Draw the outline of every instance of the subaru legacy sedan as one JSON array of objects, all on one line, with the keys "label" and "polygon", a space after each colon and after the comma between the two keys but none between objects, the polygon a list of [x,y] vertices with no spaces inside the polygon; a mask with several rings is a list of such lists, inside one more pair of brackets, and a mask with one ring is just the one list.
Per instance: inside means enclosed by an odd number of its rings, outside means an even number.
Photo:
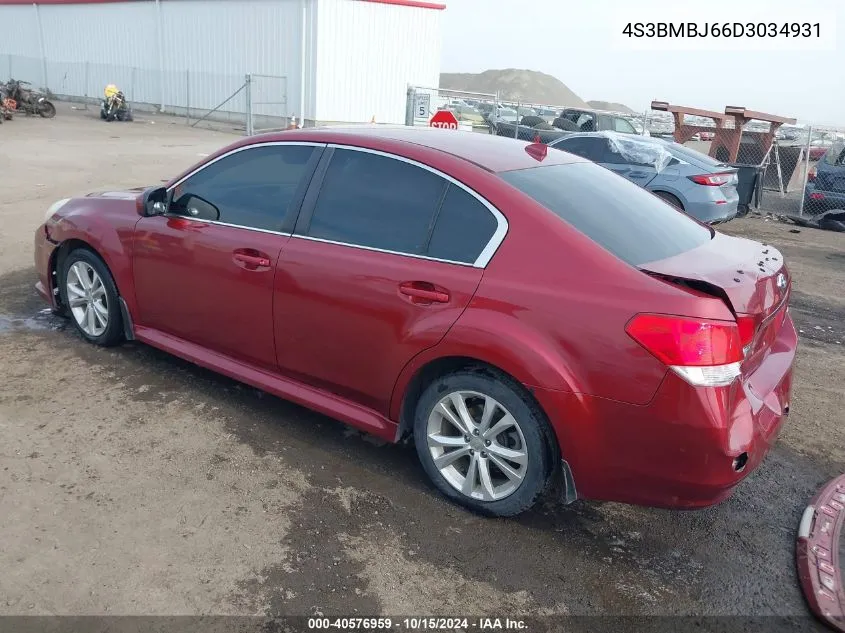
[{"label": "subaru legacy sedan", "polygon": [[704,507],[719,502],[762,461],[788,414],[797,336],[787,308],[792,280],[780,253],[771,246],[720,234],[610,171],[569,153],[494,136],[433,129],[359,127],[297,130],[243,139],[215,153],[160,187],[99,193],[54,203],[34,236],[39,289],[54,311],[67,315],[83,339],[103,347],[134,339],[332,417],[391,442],[412,441],[425,472],[442,495],[477,512],[505,516],[528,510],[550,485],[565,503],[581,497],[676,508]]}]

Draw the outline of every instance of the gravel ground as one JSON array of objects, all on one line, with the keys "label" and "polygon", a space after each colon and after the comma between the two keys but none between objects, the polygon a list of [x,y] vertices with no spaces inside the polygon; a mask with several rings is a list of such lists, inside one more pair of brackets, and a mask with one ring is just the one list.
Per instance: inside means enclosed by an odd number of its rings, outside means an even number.
[{"label": "gravel ground", "polygon": [[[104,351],[84,343],[66,323],[47,314],[33,290],[32,235],[53,200],[99,188],[158,183],[235,137],[163,118],[108,124],[63,106],[53,121],[19,118],[0,127],[0,342],[0,434],[0,614],[305,614],[366,615],[458,614],[791,616],[790,630],[816,630],[800,594],[793,563],[795,530],[804,506],[821,484],[845,469],[845,237],[751,217],[728,224],[723,230],[774,244],[783,251],[796,279],[792,313],[802,333],[791,419],[771,455],[726,503],[701,512],[672,512],[607,503],[546,504],[514,520],[479,519],[445,502],[427,483],[411,448],[385,445],[333,421],[136,343]],[[679,620],[666,620],[664,630],[678,630]]]}]

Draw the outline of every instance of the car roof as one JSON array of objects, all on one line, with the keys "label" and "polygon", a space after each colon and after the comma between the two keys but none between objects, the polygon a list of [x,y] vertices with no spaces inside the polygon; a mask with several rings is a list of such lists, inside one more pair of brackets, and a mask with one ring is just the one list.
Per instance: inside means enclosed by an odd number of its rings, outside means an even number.
[{"label": "car roof", "polygon": [[357,126],[305,128],[250,137],[243,145],[277,141],[304,141],[350,145],[402,155],[402,146],[414,146],[448,154],[475,164],[490,172],[501,172],[550,165],[584,162],[584,159],[562,152],[550,152],[541,160],[535,157],[537,152],[527,153],[526,148],[538,145],[532,143],[485,133],[439,129],[435,128],[370,124]]}]

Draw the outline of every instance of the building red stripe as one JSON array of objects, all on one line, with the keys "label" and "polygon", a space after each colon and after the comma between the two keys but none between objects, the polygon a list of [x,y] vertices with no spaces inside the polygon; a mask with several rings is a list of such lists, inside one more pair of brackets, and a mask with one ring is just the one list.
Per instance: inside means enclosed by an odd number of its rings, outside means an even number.
[{"label": "building red stripe", "polygon": [[[137,0],[0,0],[0,5],[20,5],[24,4],[29,5],[34,4],[47,5],[97,4],[102,3],[112,3],[132,1],[139,1]],[[443,10],[447,7],[445,4],[415,0],[360,0],[374,3],[421,8],[436,10]]]}]

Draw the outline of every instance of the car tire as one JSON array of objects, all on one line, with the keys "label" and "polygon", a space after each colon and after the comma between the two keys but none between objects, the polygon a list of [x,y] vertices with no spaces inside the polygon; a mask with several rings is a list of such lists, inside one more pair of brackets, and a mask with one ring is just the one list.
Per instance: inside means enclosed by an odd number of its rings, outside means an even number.
[{"label": "car tire", "polygon": [[77,248],[69,253],[62,261],[60,275],[60,297],[70,319],[76,329],[84,339],[91,343],[106,347],[118,344],[123,338],[123,326],[119,295],[111,273],[100,257],[90,250],[83,248]]},{"label": "car tire", "polygon": [[573,122],[565,118],[559,117],[553,120],[552,126],[556,128],[563,131],[579,131],[579,127]]},{"label": "car tire", "polygon": [[655,191],[654,194],[655,195],[679,210],[684,211],[684,206],[678,198],[672,194],[666,192],[660,191]]},{"label": "car tire", "polygon": [[532,128],[541,123],[546,123],[546,121],[541,117],[534,115],[526,115],[520,120],[520,125],[529,127],[533,127]]},{"label": "car tire", "polygon": [[[436,379],[424,390],[416,406],[414,425],[415,446],[423,468],[437,489],[452,501],[480,514],[503,517],[516,515],[529,509],[548,488],[559,460],[556,442],[543,412],[518,383],[506,376],[486,369],[468,369],[449,374]],[[487,433],[500,428],[499,434],[484,436],[483,412],[488,405],[492,414],[487,425]],[[472,430],[466,427],[466,417],[459,415],[457,402],[464,402],[463,409],[475,426]],[[447,413],[441,415],[441,404],[445,405]],[[472,469],[472,481],[467,481]],[[463,425],[463,436],[458,425]]]}]

